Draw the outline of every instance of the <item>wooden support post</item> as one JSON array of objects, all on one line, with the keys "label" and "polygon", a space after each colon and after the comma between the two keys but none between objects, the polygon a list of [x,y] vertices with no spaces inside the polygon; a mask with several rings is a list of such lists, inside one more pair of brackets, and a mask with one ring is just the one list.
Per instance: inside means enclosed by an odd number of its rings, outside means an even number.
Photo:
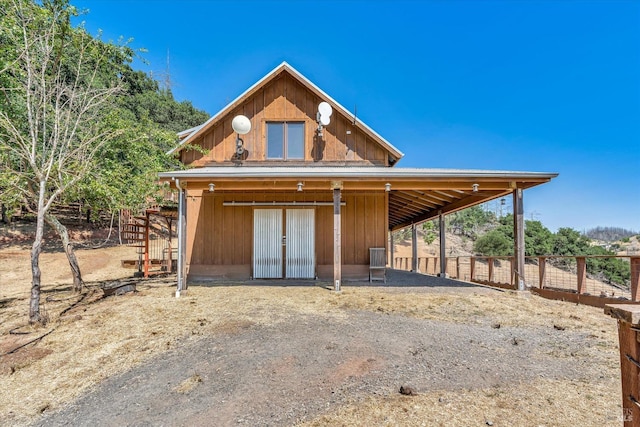
[{"label": "wooden support post", "polygon": [[439,277],[448,277],[446,271],[446,243],[445,222],[444,215],[440,211],[438,216],[439,222],[439,233],[440,255],[440,270]]},{"label": "wooden support post", "polygon": [[476,261],[475,257],[470,257],[470,279],[468,280],[472,281],[474,280],[475,270],[475,261]]},{"label": "wooden support post", "polygon": [[515,278],[515,258],[513,257],[509,257],[510,274],[510,278],[509,282],[512,286],[516,284],[514,282]]},{"label": "wooden support post", "polygon": [[455,259],[456,267],[456,279],[460,279],[460,257],[456,257]]},{"label": "wooden support post", "polygon": [[168,231],[168,258],[166,267],[168,273],[172,273],[173,269],[172,252],[172,220],[170,217],[166,217],[165,219],[167,223]]},{"label": "wooden support post", "polygon": [[488,281],[491,283],[495,282],[494,281],[494,258],[490,257],[488,259]]},{"label": "wooden support post", "polygon": [[640,286],[640,257],[630,257],[631,277],[631,282],[630,286],[631,294],[631,299],[634,301],[639,301],[640,299],[639,284]]},{"label": "wooden support post", "polygon": [[577,294],[583,294],[585,290],[586,280],[586,257],[576,257],[577,265]]},{"label": "wooden support post", "polygon": [[538,258],[539,270],[539,288],[542,289],[545,287],[546,273],[546,257],[540,257]]},{"label": "wooden support post", "polygon": [[148,212],[145,212],[145,231],[144,264],[144,277],[147,278],[149,277],[149,262],[150,242],[149,233],[151,224],[150,223],[150,217]]},{"label": "wooden support post", "polygon": [[525,290],[525,251],[524,228],[523,192],[523,189],[517,188],[513,192],[513,205],[514,227],[514,249],[515,271],[515,276],[514,280],[517,290]]},{"label": "wooden support post", "polygon": [[177,284],[176,297],[180,297],[180,294],[187,289],[186,272],[186,243],[187,239],[186,232],[186,190],[180,186],[180,182],[176,178],[176,185],[179,189],[178,210],[178,247]]},{"label": "wooden support post", "polygon": [[391,231],[389,231],[390,239],[390,266],[392,269],[395,268],[394,255],[394,241],[393,232]]},{"label": "wooden support post", "polygon": [[412,224],[411,226],[412,240],[412,256],[411,271],[416,272],[417,272],[417,229],[416,224]]},{"label": "wooden support post", "polygon": [[333,189],[334,222],[334,273],[333,277],[334,283],[334,291],[339,292],[341,287],[341,210],[340,212],[341,204],[341,183],[339,184],[334,184]]},{"label": "wooden support post", "polygon": [[617,319],[618,325],[622,396],[622,412],[619,419],[625,427],[640,427],[640,406],[638,403],[640,400],[640,383],[639,379],[640,373],[640,344],[638,341],[638,328],[640,328],[640,305],[630,304],[626,305],[620,304],[609,304],[605,306],[605,313]]}]

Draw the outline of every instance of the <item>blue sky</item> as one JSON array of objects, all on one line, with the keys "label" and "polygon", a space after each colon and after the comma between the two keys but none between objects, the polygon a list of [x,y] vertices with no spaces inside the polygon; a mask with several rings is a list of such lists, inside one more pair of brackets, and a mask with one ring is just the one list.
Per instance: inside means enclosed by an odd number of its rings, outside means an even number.
[{"label": "blue sky", "polygon": [[550,183],[525,191],[525,215],[542,221],[548,228],[571,227],[582,231],[597,226],[618,226],[640,231],[640,1],[260,1],[164,1],[72,0],[73,5],[90,12],[82,18],[92,34],[102,29],[104,39],[134,38],[130,46],[149,50],[142,55],[148,63],[136,62],[135,67],[164,78],[169,51],[172,91],[178,100],[187,100],[212,115],[281,62],[285,60],[348,109],[357,108],[357,116],[406,154],[399,167],[465,168],[557,172],[561,175]]}]

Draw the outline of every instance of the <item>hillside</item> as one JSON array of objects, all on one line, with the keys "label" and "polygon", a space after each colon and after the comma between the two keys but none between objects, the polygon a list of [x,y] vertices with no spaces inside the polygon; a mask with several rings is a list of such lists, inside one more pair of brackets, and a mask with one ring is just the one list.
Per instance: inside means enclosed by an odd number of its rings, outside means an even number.
[{"label": "hillside", "polygon": [[627,238],[631,237],[638,234],[637,232],[619,227],[598,227],[588,230],[584,234],[585,236],[593,240],[608,242],[615,242]]},{"label": "hillside", "polygon": [[[469,239],[447,231],[446,238],[447,256],[470,256],[474,255],[473,248],[473,241]],[[424,232],[418,228],[417,234],[418,252],[418,257],[435,256],[439,256],[439,243],[438,239],[434,240],[431,244],[426,244],[424,238]],[[394,236],[394,257],[412,257],[411,238],[405,239],[399,239]]]},{"label": "hillside", "polygon": [[640,235],[636,235],[626,239],[615,242],[611,245],[611,250],[615,250],[618,255],[640,255]]}]

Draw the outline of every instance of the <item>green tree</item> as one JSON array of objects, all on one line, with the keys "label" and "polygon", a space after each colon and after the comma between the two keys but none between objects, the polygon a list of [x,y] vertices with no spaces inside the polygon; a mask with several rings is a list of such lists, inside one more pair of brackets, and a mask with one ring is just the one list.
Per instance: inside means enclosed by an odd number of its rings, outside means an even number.
[{"label": "green tree", "polygon": [[422,224],[423,238],[426,244],[429,245],[435,241],[438,236],[438,231],[433,221],[427,221]]},{"label": "green tree", "polygon": [[573,229],[564,227],[566,228],[560,228],[556,233],[553,240],[553,255],[570,255],[574,256],[581,255],[587,255],[590,247],[590,240],[579,232]]},{"label": "green tree", "polygon": [[474,251],[479,254],[486,256],[508,256],[513,254],[514,247],[512,238],[510,239],[501,227],[490,231],[478,238],[474,244]]},{"label": "green tree", "polygon": [[[41,272],[39,264],[45,222],[49,222],[60,233],[66,232],[49,212],[51,205],[85,176],[101,149],[118,134],[118,129],[108,126],[116,94],[121,90],[122,82],[117,72],[107,74],[100,72],[105,69],[117,69],[118,65],[131,59],[131,51],[125,47],[106,43],[92,37],[81,27],[73,29],[70,25],[70,17],[76,14],[75,8],[63,0],[45,0],[41,6],[26,0],[2,0],[0,7],[4,14],[0,17],[5,41],[16,50],[15,55],[3,63],[2,76],[3,92],[11,94],[0,113],[0,158],[3,164],[1,183],[4,187],[2,202],[19,200],[36,215],[36,233],[31,252],[32,282],[29,315],[30,322],[40,322],[40,292]],[[65,250],[71,264],[77,262],[67,239]],[[82,280],[74,273],[74,282]]]},{"label": "green tree", "polygon": [[405,241],[411,238],[411,226],[409,226],[394,231],[392,234],[394,239],[396,243],[400,241]]},{"label": "green tree", "polygon": [[448,222],[449,228],[452,233],[471,238],[475,240],[483,229],[485,229],[496,222],[496,218],[493,213],[485,210],[480,206],[474,206],[454,213],[448,216]]},{"label": "green tree", "polygon": [[549,255],[553,253],[554,236],[552,232],[548,229],[539,221],[535,221],[525,221],[525,255],[530,256]]},{"label": "green tree", "polygon": [[[476,252],[486,256],[508,256],[513,254],[514,248],[513,225],[513,215],[509,214],[500,220],[500,225],[477,239],[474,248]],[[554,236],[552,232],[542,225],[541,221],[526,221],[525,222],[525,256],[549,255],[553,253]]]}]

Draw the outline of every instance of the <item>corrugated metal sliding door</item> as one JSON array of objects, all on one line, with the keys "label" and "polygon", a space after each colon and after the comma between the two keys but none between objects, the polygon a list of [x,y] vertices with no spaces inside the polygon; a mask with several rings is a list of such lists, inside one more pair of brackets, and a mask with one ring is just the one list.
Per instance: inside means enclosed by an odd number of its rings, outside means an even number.
[{"label": "corrugated metal sliding door", "polygon": [[282,278],[282,265],[283,261],[282,252],[282,232],[283,228],[282,223],[282,209],[254,209],[254,219],[253,266],[253,277],[257,279],[264,278]]},{"label": "corrugated metal sliding door", "polygon": [[312,209],[287,209],[286,214],[286,278],[315,278],[315,211]]}]

